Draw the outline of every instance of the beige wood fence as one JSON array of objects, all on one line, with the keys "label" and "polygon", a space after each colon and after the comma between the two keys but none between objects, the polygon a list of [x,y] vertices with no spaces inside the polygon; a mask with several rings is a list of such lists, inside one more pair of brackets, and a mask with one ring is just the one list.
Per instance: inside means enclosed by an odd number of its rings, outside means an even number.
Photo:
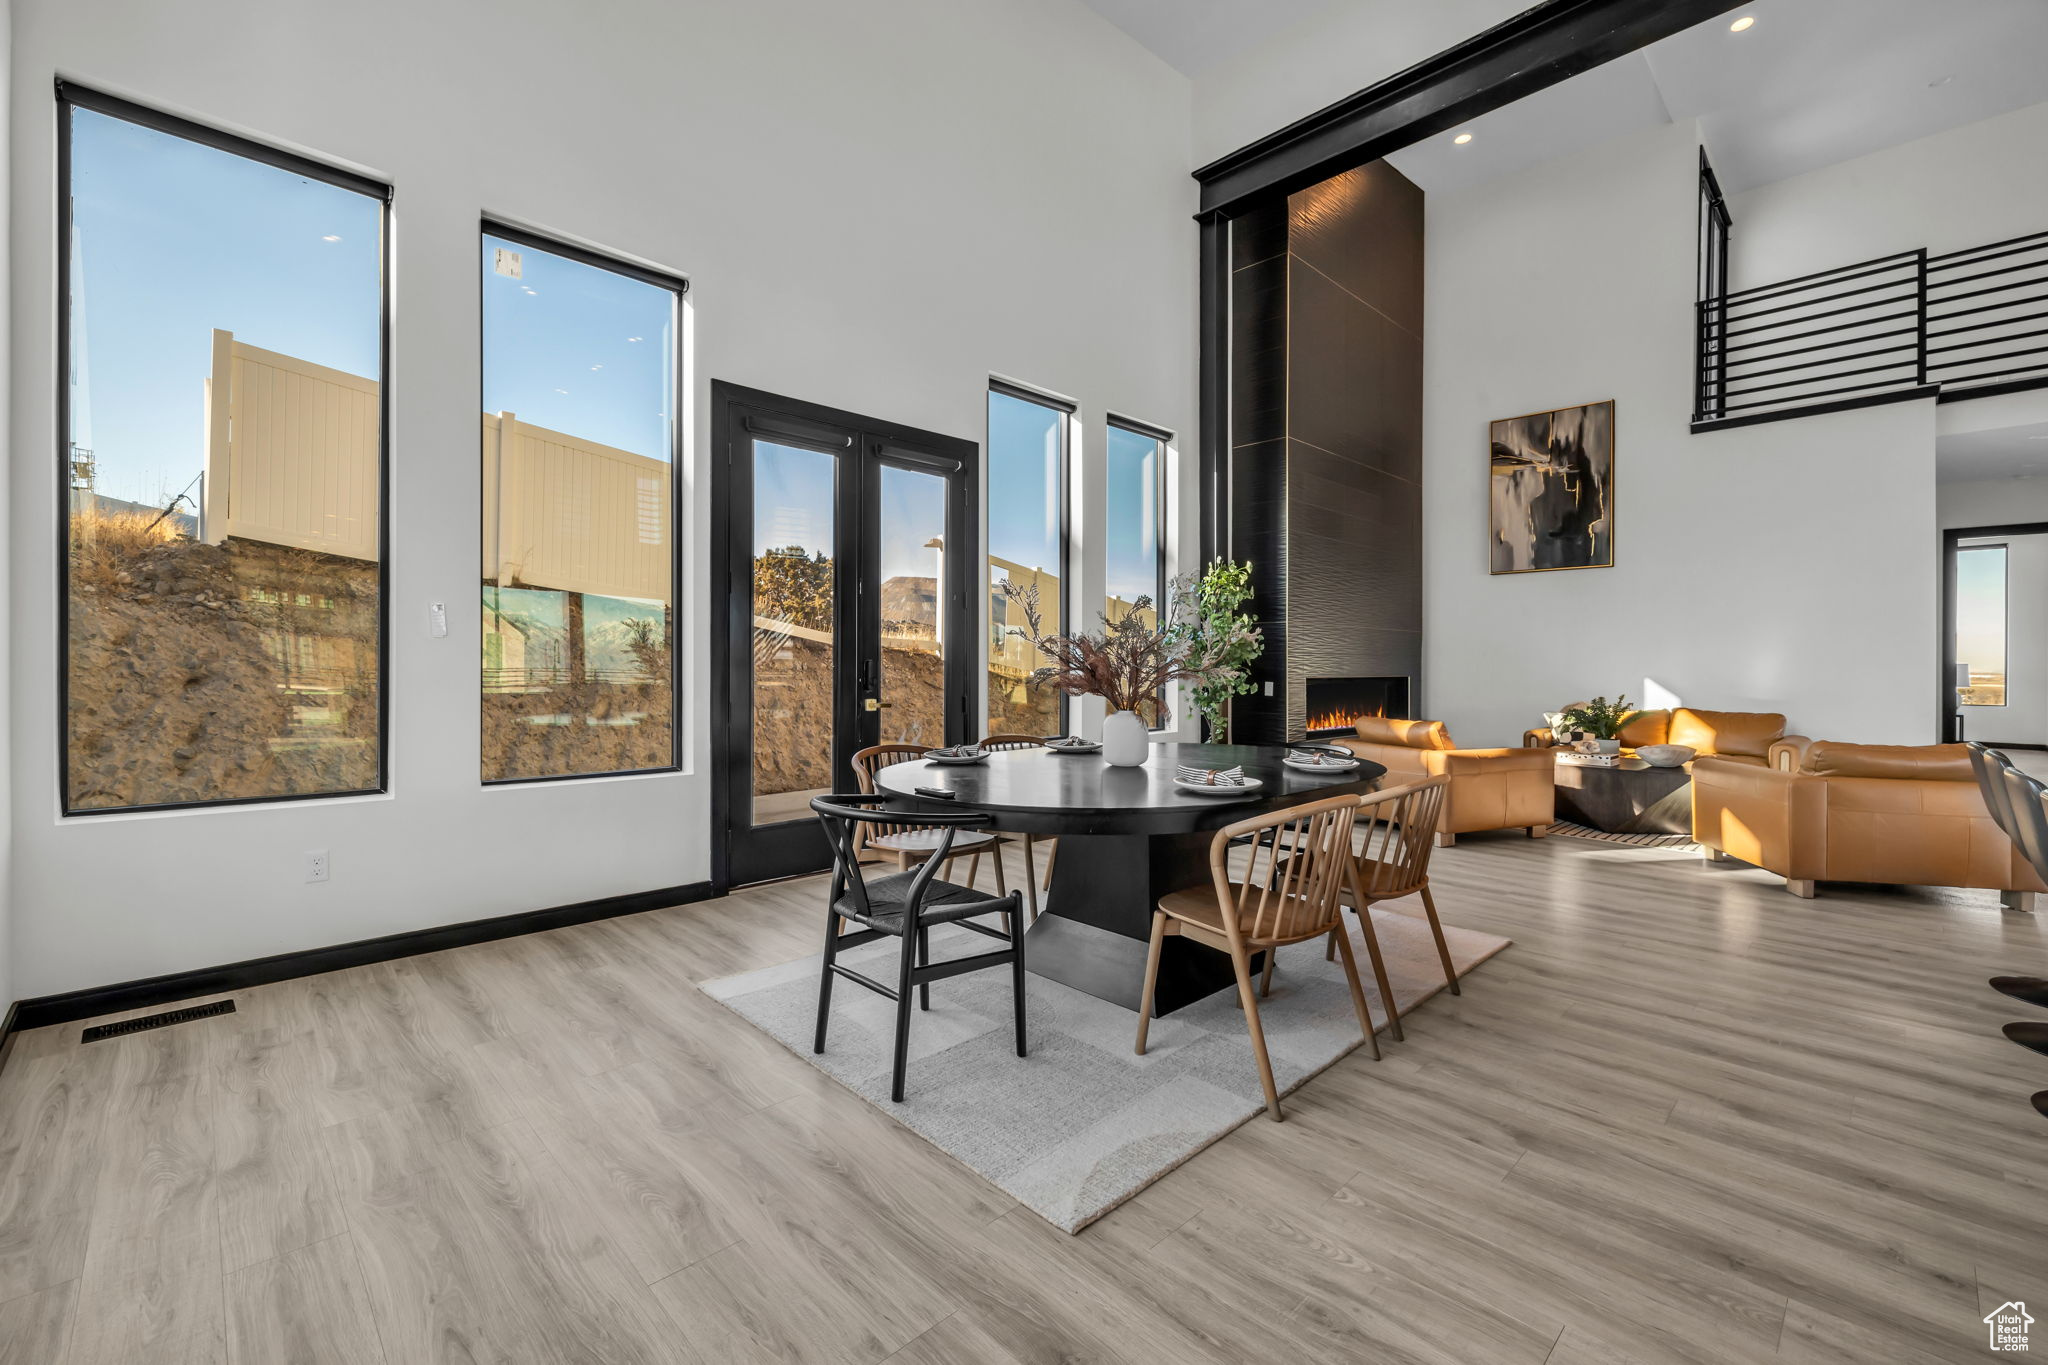
[{"label": "beige wood fence", "polygon": [[483,415],[483,578],[502,587],[522,586],[669,602],[673,551],[670,538],[670,467],[667,463],[517,420],[512,412]]},{"label": "beige wood fence", "polygon": [[206,457],[201,520],[204,538],[213,544],[232,536],[366,560],[378,558],[380,401],[376,381],[238,342],[229,331],[213,331],[212,374],[206,382]]},{"label": "beige wood fence", "polygon": [[[249,345],[224,330],[214,330],[212,373],[206,382],[206,473],[202,498],[201,535],[213,544],[232,536],[368,560],[378,559],[380,402],[378,382]],[[525,422],[510,413],[482,414],[482,579],[490,583],[668,602],[672,591],[671,471],[668,463]]]}]

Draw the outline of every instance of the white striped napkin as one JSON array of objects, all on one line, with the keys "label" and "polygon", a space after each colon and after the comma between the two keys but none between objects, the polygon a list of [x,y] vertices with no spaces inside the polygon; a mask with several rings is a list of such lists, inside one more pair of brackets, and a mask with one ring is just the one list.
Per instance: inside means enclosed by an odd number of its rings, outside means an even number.
[{"label": "white striped napkin", "polygon": [[1246,782],[1241,766],[1223,770],[1211,770],[1179,764],[1176,775],[1178,781],[1199,785],[1242,786]]}]

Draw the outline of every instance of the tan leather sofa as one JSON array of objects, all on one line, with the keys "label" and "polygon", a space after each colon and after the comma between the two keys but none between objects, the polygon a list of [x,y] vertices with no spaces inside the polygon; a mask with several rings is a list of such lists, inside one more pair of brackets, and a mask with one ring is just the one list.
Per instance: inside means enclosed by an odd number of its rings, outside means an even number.
[{"label": "tan leather sofa", "polygon": [[[1754,766],[1769,766],[1772,745],[1786,743],[1802,746],[1808,742],[1801,736],[1786,737],[1786,717],[1779,713],[1722,712],[1682,707],[1670,710],[1640,711],[1631,716],[1618,735],[1622,754],[1631,755],[1640,747],[1659,744],[1683,745],[1695,749],[1695,757],[1717,756]],[[1546,727],[1525,732],[1524,745],[1531,748],[1556,747],[1551,730]]]},{"label": "tan leather sofa", "polygon": [[1783,875],[1792,894],[1811,899],[1819,881],[1951,886],[1999,890],[2010,908],[2031,909],[2033,894],[2047,889],[1992,818],[1979,794],[1965,745],[1887,746],[1819,741],[1777,745],[1770,767],[1718,755],[1693,762],[1694,838],[1716,858],[1732,857]]},{"label": "tan leather sofa", "polygon": [[1554,820],[1554,755],[1527,748],[1458,749],[1441,721],[1373,719],[1359,721],[1355,736],[1328,741],[1389,769],[1388,783],[1443,775],[1451,778],[1436,832],[1439,845],[1450,845],[1459,833],[1523,827],[1530,837],[1543,837]]}]

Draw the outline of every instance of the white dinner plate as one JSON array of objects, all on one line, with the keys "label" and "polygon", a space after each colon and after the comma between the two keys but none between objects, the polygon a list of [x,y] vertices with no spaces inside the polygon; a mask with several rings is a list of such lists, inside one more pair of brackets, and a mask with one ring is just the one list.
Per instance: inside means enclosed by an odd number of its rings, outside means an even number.
[{"label": "white dinner plate", "polygon": [[1349,771],[1358,767],[1358,760],[1354,759],[1346,761],[1332,761],[1321,763],[1306,761],[1298,761],[1293,757],[1283,759],[1283,765],[1300,771],[1332,773]]},{"label": "white dinner plate", "polygon": [[1212,784],[1182,781],[1176,777],[1175,782],[1176,787],[1189,792],[1208,796],[1218,796],[1241,795],[1256,791],[1261,788],[1262,784],[1259,779],[1247,778],[1240,784]]},{"label": "white dinner plate", "polygon": [[1101,747],[1099,743],[1091,742],[1077,745],[1048,744],[1044,746],[1049,751],[1060,754],[1087,754],[1099,752]]},{"label": "white dinner plate", "polygon": [[928,762],[944,765],[963,766],[984,763],[988,758],[988,752],[984,751],[971,756],[945,755],[929,750],[924,756]]}]

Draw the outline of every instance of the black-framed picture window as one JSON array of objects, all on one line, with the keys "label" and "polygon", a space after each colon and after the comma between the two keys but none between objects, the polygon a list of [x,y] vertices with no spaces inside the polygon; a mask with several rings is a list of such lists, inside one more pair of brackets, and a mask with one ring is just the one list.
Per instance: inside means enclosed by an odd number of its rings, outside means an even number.
[{"label": "black-framed picture window", "polygon": [[362,177],[93,92],[59,84],[59,352],[61,789],[66,814],[365,794],[385,789],[389,188]]},{"label": "black-framed picture window", "polygon": [[988,732],[1051,736],[1066,729],[1064,697],[1049,687],[1029,685],[1028,676],[1042,661],[1027,639],[1013,632],[1027,627],[1023,611],[1002,589],[1006,580],[1036,594],[1043,632],[1065,632],[1069,608],[1068,501],[1071,473],[1072,407],[1062,401],[1009,385],[992,384],[989,392],[986,496],[990,595],[989,611]]},{"label": "black-framed picture window", "polygon": [[488,222],[481,238],[482,354],[481,779],[490,784],[669,770],[678,766],[676,601],[679,330],[684,282]]},{"label": "black-framed picture window", "polygon": [[[1103,621],[1114,624],[1135,611],[1146,626],[1154,626],[1169,613],[1167,559],[1167,438],[1163,432],[1126,420],[1111,417],[1107,427],[1105,469],[1104,599]],[[1138,708],[1149,729],[1160,727],[1157,699]]]}]

